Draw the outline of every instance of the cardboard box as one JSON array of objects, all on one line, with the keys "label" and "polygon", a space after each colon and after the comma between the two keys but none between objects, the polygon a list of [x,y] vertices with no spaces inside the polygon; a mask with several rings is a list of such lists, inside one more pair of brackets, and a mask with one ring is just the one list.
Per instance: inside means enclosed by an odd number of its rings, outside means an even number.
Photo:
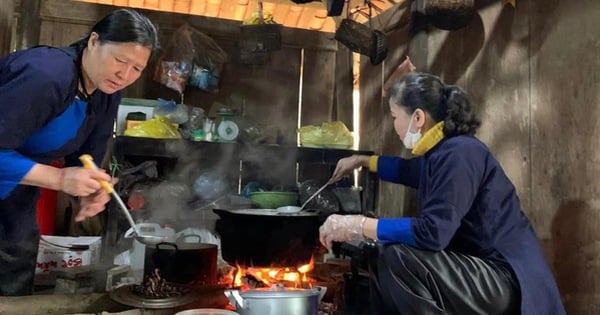
[{"label": "cardboard box", "polygon": [[116,135],[122,135],[127,128],[127,124],[126,119],[127,114],[131,112],[141,112],[145,113],[148,119],[153,118],[155,108],[158,104],[157,100],[148,99],[126,98],[122,98],[120,105],[119,105],[116,122]]},{"label": "cardboard box", "polygon": [[42,235],[40,241],[36,265],[35,285],[54,285],[56,278],[55,271],[62,270],[73,267],[93,265],[99,263],[100,259],[101,237],[72,237],[50,236]]}]

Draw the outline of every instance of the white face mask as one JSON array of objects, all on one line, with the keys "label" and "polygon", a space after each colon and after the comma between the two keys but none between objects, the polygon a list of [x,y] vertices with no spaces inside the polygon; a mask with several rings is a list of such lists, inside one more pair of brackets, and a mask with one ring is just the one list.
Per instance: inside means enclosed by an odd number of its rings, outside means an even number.
[{"label": "white face mask", "polygon": [[404,146],[408,149],[413,149],[416,144],[420,139],[422,135],[420,131],[420,129],[415,133],[411,132],[410,130],[412,126],[412,122],[414,117],[414,113],[411,117],[407,131],[403,141]]}]

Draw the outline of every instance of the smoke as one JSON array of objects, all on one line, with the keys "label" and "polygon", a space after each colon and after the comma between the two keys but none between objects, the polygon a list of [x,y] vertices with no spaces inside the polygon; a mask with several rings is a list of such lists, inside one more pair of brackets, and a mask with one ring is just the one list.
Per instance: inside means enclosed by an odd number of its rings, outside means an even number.
[{"label": "smoke", "polygon": [[151,187],[146,194],[149,203],[143,221],[170,224],[177,230],[186,228],[190,226],[207,228],[213,232],[215,220],[219,217],[211,211],[215,205],[227,207],[232,195],[239,195],[246,184],[250,182],[258,182],[264,190],[297,191],[296,176],[296,149],[278,146],[243,143],[218,143],[175,141],[166,143],[166,154],[177,158],[165,160],[159,183]]}]

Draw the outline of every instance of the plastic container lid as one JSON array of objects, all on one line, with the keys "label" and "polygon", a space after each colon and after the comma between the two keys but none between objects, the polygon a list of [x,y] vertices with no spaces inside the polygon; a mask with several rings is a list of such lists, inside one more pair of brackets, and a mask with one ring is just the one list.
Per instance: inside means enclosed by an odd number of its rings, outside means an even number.
[{"label": "plastic container lid", "polygon": [[126,117],[126,120],[143,121],[144,121],[147,119],[147,115],[143,112],[129,112]]},{"label": "plastic container lid", "polygon": [[232,311],[221,309],[205,308],[201,308],[203,309],[194,309],[182,311],[175,314],[176,315],[238,315],[240,314]]}]

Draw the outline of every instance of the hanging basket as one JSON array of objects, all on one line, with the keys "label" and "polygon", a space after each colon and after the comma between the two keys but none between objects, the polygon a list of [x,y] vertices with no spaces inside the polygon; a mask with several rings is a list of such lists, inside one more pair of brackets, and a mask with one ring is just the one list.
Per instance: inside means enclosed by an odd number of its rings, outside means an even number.
[{"label": "hanging basket", "polygon": [[347,18],[342,20],[335,34],[334,38],[352,51],[364,55],[369,56],[372,64],[375,65],[383,61],[387,55],[387,40],[385,34],[380,31],[372,29],[365,25]]},{"label": "hanging basket", "polygon": [[246,65],[261,65],[266,64],[269,60],[270,56],[270,52],[268,51],[247,50],[242,48],[238,49],[238,63]]},{"label": "hanging basket", "polygon": [[240,46],[245,49],[251,51],[272,51],[281,49],[282,41],[281,36],[282,24],[255,24],[253,25],[241,25],[240,27],[241,31]]},{"label": "hanging basket", "polygon": [[445,30],[457,30],[466,26],[475,14],[474,0],[426,0],[425,8],[425,12],[430,23],[440,29]]}]

